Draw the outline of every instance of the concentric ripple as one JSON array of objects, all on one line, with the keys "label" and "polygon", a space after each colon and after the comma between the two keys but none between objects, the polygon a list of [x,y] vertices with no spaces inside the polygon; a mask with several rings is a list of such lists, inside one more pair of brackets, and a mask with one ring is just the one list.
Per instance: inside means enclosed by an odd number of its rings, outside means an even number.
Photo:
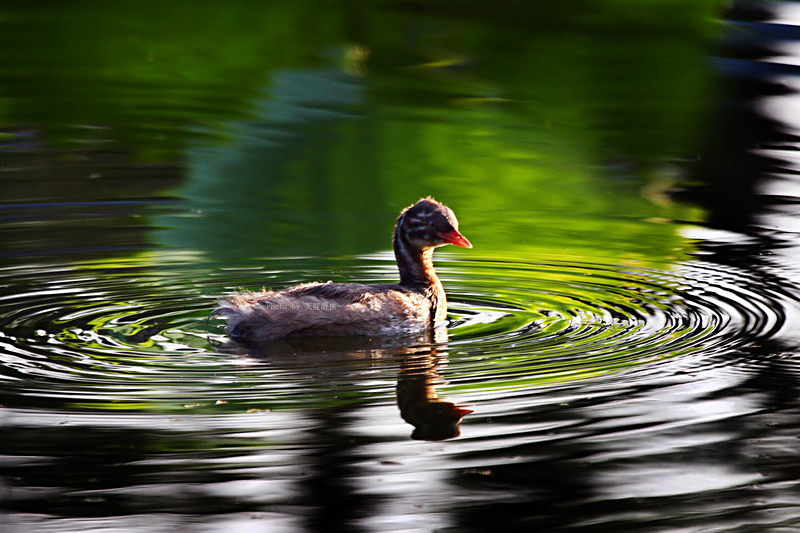
[{"label": "concentric ripple", "polygon": [[682,263],[672,272],[641,268],[574,263],[499,263],[489,262],[460,263],[453,271],[462,281],[453,280],[457,295],[451,311],[455,319],[452,347],[474,357],[473,370],[477,375],[486,364],[503,367],[504,380],[519,378],[519,386],[543,380],[559,380],[594,376],[648,363],[701,353],[707,364],[711,364],[711,356],[772,335],[785,323],[785,307],[793,299],[778,286],[772,288],[760,275],[699,261]]},{"label": "concentric ripple", "polygon": [[[170,259],[151,258],[105,263],[25,266],[0,270],[0,376],[7,394],[28,397],[39,403],[51,398],[74,407],[128,409],[179,408],[200,398],[206,408],[221,408],[230,401],[258,407],[268,401],[270,408],[313,397],[314,378],[301,368],[289,369],[270,360],[220,352],[219,344],[225,340],[219,322],[207,319],[215,298],[241,287],[281,286],[316,279],[387,281],[394,277],[393,260],[386,254],[351,259],[272,259],[231,269],[170,254]],[[714,355],[769,336],[784,324],[787,296],[757,275],[700,261],[679,264],[672,272],[637,267],[558,262],[531,263],[449,259],[446,255],[438,265],[450,297],[451,324],[448,342],[426,348],[449,354],[448,378],[454,387],[511,388],[585,379],[631,369],[646,369],[658,361]],[[370,393],[389,396],[393,390],[394,362],[378,356],[402,353],[395,350],[362,350],[351,345],[348,353],[371,361],[374,383]],[[340,379],[343,395],[348,391],[347,378],[337,378],[336,367],[349,358],[303,358],[293,347],[289,359],[298,367],[326,368],[326,383]],[[354,394],[366,389],[349,383]],[[305,392],[302,399],[297,391],[300,380]]]}]

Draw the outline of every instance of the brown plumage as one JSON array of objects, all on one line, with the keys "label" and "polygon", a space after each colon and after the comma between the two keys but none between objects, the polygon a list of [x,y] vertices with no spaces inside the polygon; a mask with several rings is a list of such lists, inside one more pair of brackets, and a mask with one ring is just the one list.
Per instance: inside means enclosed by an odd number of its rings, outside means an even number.
[{"label": "brown plumage", "polygon": [[368,285],[352,283],[307,283],[277,291],[245,292],[223,300],[212,314],[227,318],[226,331],[233,340],[255,342],[286,337],[308,336],[381,335],[426,330],[445,320],[447,312],[446,295],[433,267],[432,259],[433,249],[447,243],[470,248],[470,242],[458,232],[458,222],[452,210],[428,196],[404,209],[398,217],[394,232],[393,246],[400,275],[400,283]]}]

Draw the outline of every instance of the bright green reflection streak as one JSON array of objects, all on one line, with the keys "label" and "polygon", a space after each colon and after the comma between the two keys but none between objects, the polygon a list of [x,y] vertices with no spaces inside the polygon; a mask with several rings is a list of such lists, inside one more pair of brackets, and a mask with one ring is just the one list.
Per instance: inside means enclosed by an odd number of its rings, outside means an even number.
[{"label": "bright green reflection streak", "polygon": [[[593,256],[618,263],[628,259],[663,265],[681,256],[686,242],[675,234],[675,226],[656,222],[665,219],[699,219],[699,211],[670,204],[659,205],[643,197],[638,180],[607,180],[584,146],[551,133],[548,143],[530,140],[531,133],[508,128],[509,115],[502,111],[487,112],[476,125],[469,118],[475,114],[452,109],[450,122],[410,122],[381,117],[322,122],[315,127],[325,131],[325,151],[301,136],[273,148],[247,137],[241,146],[193,153],[193,179],[175,194],[188,200],[189,207],[205,215],[193,218],[165,216],[156,225],[168,228],[159,234],[160,241],[173,247],[203,251],[219,261],[230,262],[262,256],[356,254],[389,248],[392,225],[399,209],[422,196],[432,194],[455,209],[464,231],[479,251],[498,257],[535,258],[543,256],[590,260]],[[370,131],[375,135],[366,147],[355,142]]]}]

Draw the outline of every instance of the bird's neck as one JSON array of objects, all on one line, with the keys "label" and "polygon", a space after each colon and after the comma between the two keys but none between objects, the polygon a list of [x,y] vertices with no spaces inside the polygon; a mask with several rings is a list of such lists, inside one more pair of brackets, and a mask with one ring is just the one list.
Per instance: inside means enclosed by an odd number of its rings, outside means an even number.
[{"label": "bird's neck", "polygon": [[435,271],[432,259],[434,248],[420,249],[411,245],[400,231],[395,231],[393,246],[400,275],[400,285],[412,288],[434,289],[437,293],[441,288],[441,283]]}]

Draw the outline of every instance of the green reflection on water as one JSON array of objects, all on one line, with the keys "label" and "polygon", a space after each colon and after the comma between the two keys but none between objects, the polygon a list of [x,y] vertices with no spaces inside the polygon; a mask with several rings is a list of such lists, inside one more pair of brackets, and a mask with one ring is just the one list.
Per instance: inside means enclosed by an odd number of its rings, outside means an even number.
[{"label": "green reflection on water", "polygon": [[[253,117],[254,104],[281,70],[316,68],[333,63],[343,72],[362,76],[378,112],[393,104],[407,115],[410,107],[435,113],[444,107],[487,101],[508,101],[530,126],[569,132],[570,141],[583,140],[596,147],[612,147],[641,160],[658,159],[667,150],[683,147],[684,133],[695,117],[704,87],[702,53],[714,26],[716,0],[578,1],[566,9],[558,2],[437,2],[417,4],[403,2],[335,3],[309,0],[284,3],[246,1],[177,3],[146,1],[105,2],[88,0],[48,5],[47,11],[29,2],[6,2],[1,10],[0,114],[7,126],[32,125],[46,129],[53,140],[65,143],[87,137],[121,141],[124,146],[165,156],[180,151],[202,125],[206,136],[226,135],[224,122]],[[83,124],[111,130],[74,130]]]},{"label": "green reflection on water", "polygon": [[[50,5],[46,11],[28,2],[7,2],[0,10],[0,122],[6,126],[40,128],[49,147],[120,147],[147,159],[186,163],[190,174],[186,185],[168,192],[189,201],[181,217],[157,217],[156,225],[167,226],[156,241],[230,260],[264,255],[358,253],[385,248],[391,221],[400,208],[422,195],[435,194],[458,210],[468,234],[482,250],[529,256],[531,249],[580,248],[575,255],[613,249],[625,241],[640,256],[670,258],[676,243],[670,227],[637,222],[651,217],[697,218],[682,208],[656,206],[641,198],[642,186],[668,182],[664,162],[689,153],[702,121],[707,81],[704,52],[715,27],[716,1],[658,0],[643,2],[582,0],[565,9],[559,2],[384,2],[343,4],[308,0],[288,3],[238,2],[103,2],[89,0]],[[92,198],[98,186],[86,180],[86,198]]]},{"label": "green reflection on water", "polygon": [[[528,131],[507,126],[516,119],[504,110],[476,111],[453,109],[427,121],[411,121],[384,116],[329,118],[274,125],[288,133],[281,144],[267,144],[252,133],[254,126],[242,127],[241,143],[225,148],[193,150],[190,157],[191,180],[174,194],[186,199],[194,217],[164,215],[156,225],[167,228],[158,235],[159,242],[179,248],[205,251],[218,261],[233,262],[260,256],[345,255],[388,249],[393,222],[400,208],[430,193],[455,209],[463,229],[476,246],[476,251],[456,252],[467,257],[476,253],[493,258],[518,259],[546,256],[563,259],[624,261],[629,259],[661,264],[683,257],[686,244],[669,220],[698,220],[700,212],[653,198],[640,176],[625,175],[625,168],[616,176],[595,162],[584,146],[551,136],[550,143]],[[651,171],[652,183],[669,182],[668,169],[661,169],[662,177]],[[262,131],[272,126],[265,120]]]}]

